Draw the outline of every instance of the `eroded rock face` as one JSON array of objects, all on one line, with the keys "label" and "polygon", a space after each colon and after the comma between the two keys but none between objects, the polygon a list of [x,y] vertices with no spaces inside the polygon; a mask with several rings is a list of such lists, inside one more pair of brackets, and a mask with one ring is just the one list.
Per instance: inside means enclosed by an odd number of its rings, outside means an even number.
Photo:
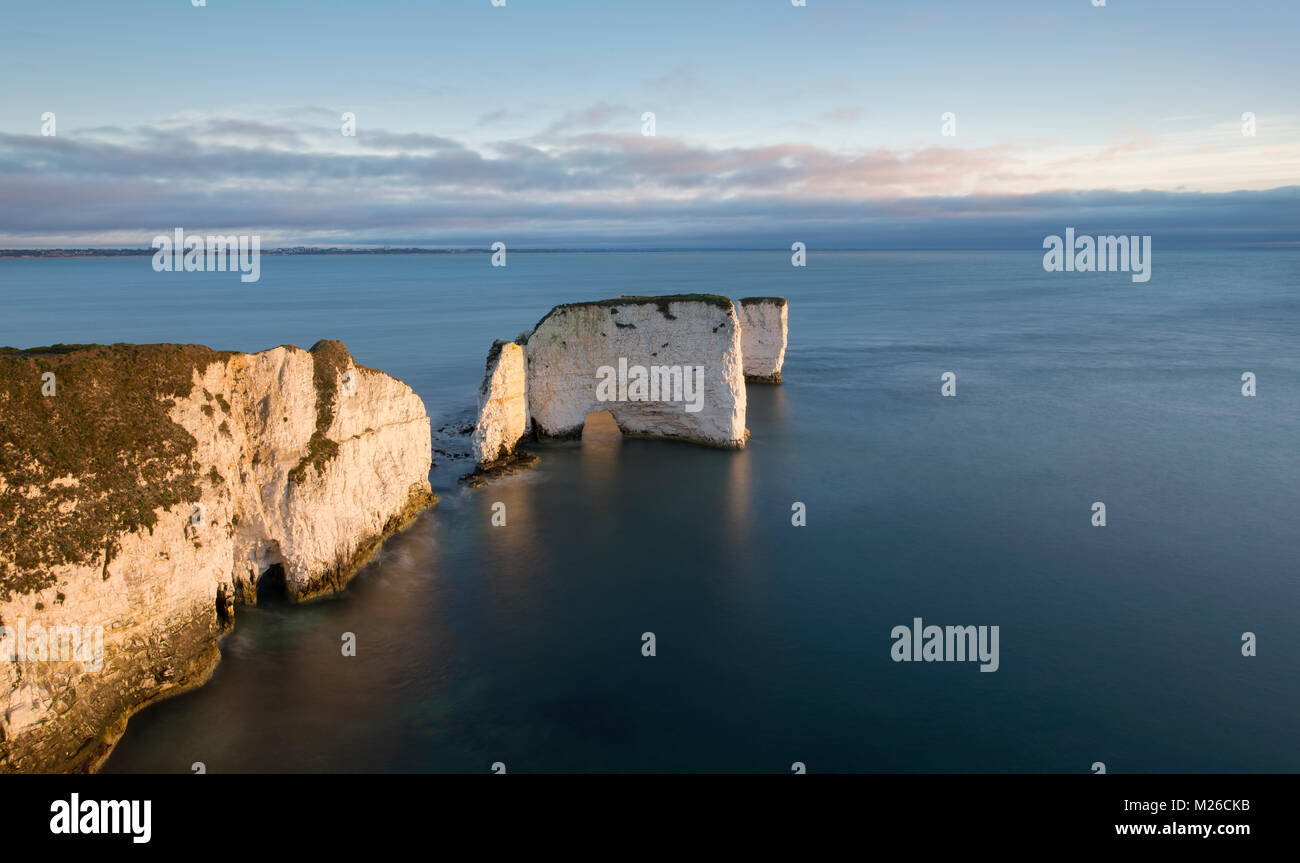
[{"label": "eroded rock face", "polygon": [[777,297],[753,297],[737,300],[737,306],[742,322],[742,350],[744,358],[744,374],[747,381],[779,383],[788,339],[788,307],[785,299]]},{"label": "eroded rock face", "polygon": [[508,457],[531,427],[526,390],[526,367],[523,347],[520,343],[497,341],[489,355],[484,380],[478,395],[478,418],[472,441],[474,458],[480,467],[485,467]]},{"label": "eroded rock face", "polygon": [[552,310],[529,335],[525,348],[528,406],[538,436],[571,437],[580,433],[587,414],[608,409],[624,433],[676,438],[726,447],[744,446],[746,395],[742,372],[741,337],[734,307],[729,299],[704,294],[653,298],[630,298],[559,306]]},{"label": "eroded rock face", "polygon": [[[429,422],[420,399],[402,382],[355,363],[341,343],[321,342],[309,352],[287,346],[254,354],[230,354],[189,346],[124,346],[0,353],[0,565],[0,623],[7,637],[0,645],[0,771],[76,771],[96,768],[140,706],[204,682],[219,657],[216,638],[232,625],[236,601],[255,602],[258,576],[276,563],[284,569],[286,591],[296,600],[341,588],[386,535],[434,501],[428,483],[431,455]],[[51,643],[49,633],[56,628],[83,641],[81,651]],[[54,374],[56,394],[41,396],[42,373]],[[29,650],[44,643],[45,655]]]},{"label": "eroded rock face", "polygon": [[565,438],[580,434],[588,413],[609,411],[623,433],[674,438],[725,447],[743,447],[748,435],[745,425],[746,379],[780,382],[787,337],[787,310],[784,298],[748,298],[738,306],[722,296],[694,294],[657,297],[629,297],[557,306],[533,329],[512,343],[494,343],[480,395],[473,447],[479,470],[464,479],[477,481],[508,466],[519,442],[531,436]]}]

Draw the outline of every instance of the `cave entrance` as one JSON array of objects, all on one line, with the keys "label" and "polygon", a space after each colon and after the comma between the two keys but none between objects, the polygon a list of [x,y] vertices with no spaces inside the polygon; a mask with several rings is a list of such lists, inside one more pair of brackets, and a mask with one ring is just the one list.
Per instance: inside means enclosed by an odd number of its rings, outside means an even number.
[{"label": "cave entrance", "polygon": [[271,564],[258,578],[256,584],[256,602],[258,606],[289,604],[289,596],[284,567],[280,564]]},{"label": "cave entrance", "polygon": [[219,630],[225,631],[230,628],[232,624],[231,617],[231,599],[227,593],[225,585],[220,585],[217,591],[215,601],[215,606]]},{"label": "cave entrance", "polygon": [[585,418],[581,436],[583,441],[615,441],[621,439],[623,435],[611,412],[607,410],[589,412]]}]

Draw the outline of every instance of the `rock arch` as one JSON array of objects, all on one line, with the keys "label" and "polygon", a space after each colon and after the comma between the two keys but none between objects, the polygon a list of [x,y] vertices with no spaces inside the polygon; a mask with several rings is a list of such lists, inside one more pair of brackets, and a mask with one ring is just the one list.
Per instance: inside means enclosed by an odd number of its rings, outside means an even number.
[{"label": "rock arch", "polygon": [[[785,300],[778,298],[755,298],[747,320],[729,298],[716,295],[694,294],[656,297],[631,296],[556,306],[531,330],[512,342],[496,342],[491,349],[479,398],[479,415],[474,434],[474,455],[481,470],[510,458],[519,442],[527,438],[572,438],[580,435],[588,413],[608,410],[625,434],[679,439],[735,449],[745,445],[746,376],[749,370],[743,347],[748,337],[756,347],[755,375],[779,382],[785,343]],[[746,335],[746,320],[753,329],[780,328],[779,332]]]}]

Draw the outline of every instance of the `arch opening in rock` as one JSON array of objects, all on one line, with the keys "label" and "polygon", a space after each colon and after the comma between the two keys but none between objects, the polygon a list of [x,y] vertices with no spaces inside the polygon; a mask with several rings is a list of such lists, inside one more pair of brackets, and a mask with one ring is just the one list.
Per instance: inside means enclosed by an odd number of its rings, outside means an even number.
[{"label": "arch opening in rock", "polygon": [[[588,439],[591,413],[610,412],[623,434],[674,439],[736,449],[745,447],[746,379],[779,382],[786,340],[787,315],[784,298],[751,298],[744,301],[748,312],[742,325],[736,302],[716,294],[678,294],[659,296],[627,296],[555,306],[534,328],[510,342],[494,341],[487,358],[473,440],[477,474],[495,470],[525,439]],[[754,356],[746,356],[743,339],[748,332]]]},{"label": "arch opening in rock", "polygon": [[271,565],[261,573],[256,582],[256,602],[258,606],[288,604],[290,600],[284,566],[278,563]]},{"label": "arch opening in rock", "polygon": [[612,413],[607,410],[589,412],[585,418],[581,433],[581,440],[586,441],[607,441],[621,439],[623,435]]}]

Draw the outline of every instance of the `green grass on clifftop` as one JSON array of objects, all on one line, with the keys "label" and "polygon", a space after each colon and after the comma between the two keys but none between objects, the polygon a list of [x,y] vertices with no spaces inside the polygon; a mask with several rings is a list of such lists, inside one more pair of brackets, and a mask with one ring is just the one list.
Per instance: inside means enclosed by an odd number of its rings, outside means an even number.
[{"label": "green grass on clifftop", "polygon": [[321,470],[326,463],[338,454],[338,444],[326,436],[333,419],[339,378],[352,359],[346,347],[338,340],[320,340],[310,350],[314,360],[313,377],[317,396],[316,407],[316,425],[308,444],[308,451],[288,476],[291,483],[300,484],[305,480],[310,469]]},{"label": "green grass on clifftop", "polygon": [[557,305],[540,320],[534,331],[547,319],[559,312],[586,307],[600,307],[609,308],[615,312],[621,306],[650,304],[655,306],[666,319],[673,320],[677,319],[670,311],[670,303],[685,303],[696,302],[709,304],[729,313],[733,310],[732,300],[724,295],[694,293],[657,296],[640,296],[628,295],[603,300],[569,303]]},{"label": "green grass on clifftop", "polygon": [[[118,533],[153,529],[157,510],[199,499],[199,476],[194,437],[167,416],[173,399],[191,394],[193,373],[232,355],[193,345],[114,345],[61,345],[25,350],[0,348],[0,576],[0,598],[43,589],[55,583],[50,567],[67,564],[103,566],[107,578]],[[42,395],[42,373],[55,374],[55,395]]]}]

